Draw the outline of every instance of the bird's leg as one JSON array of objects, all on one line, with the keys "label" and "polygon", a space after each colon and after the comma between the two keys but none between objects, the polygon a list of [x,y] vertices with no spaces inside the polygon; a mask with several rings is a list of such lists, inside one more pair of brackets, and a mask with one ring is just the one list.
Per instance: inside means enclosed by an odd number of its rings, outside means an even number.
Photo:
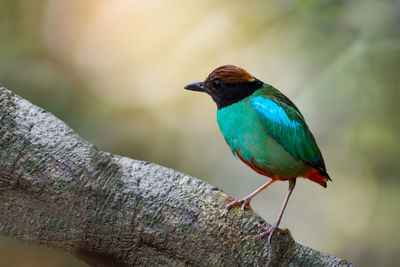
[{"label": "bird's leg", "polygon": [[226,207],[228,210],[234,206],[239,205],[241,205],[241,208],[243,212],[246,206],[250,209],[251,209],[250,203],[251,199],[263,190],[276,181],[277,180],[273,179],[271,180],[259,188],[249,195],[242,199],[238,200],[231,198],[229,199],[233,201]]},{"label": "bird's leg", "polygon": [[258,235],[252,236],[253,239],[256,240],[261,238],[267,235],[269,235],[268,240],[269,243],[271,239],[271,238],[275,231],[277,231],[280,233],[284,233],[288,231],[287,229],[281,230],[283,229],[278,228],[289,199],[292,193],[296,183],[296,178],[293,178],[289,180],[289,188],[285,199],[279,215],[278,219],[275,224],[271,227],[267,227],[262,225],[258,223],[256,224],[257,226],[265,231]]}]

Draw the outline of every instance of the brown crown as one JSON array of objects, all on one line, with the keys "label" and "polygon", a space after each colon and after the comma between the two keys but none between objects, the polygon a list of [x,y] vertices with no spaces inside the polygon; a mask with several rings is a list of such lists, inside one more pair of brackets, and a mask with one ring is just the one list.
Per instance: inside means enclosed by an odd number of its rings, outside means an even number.
[{"label": "brown crown", "polygon": [[246,82],[250,82],[254,80],[254,76],[253,76],[243,69],[232,65],[225,65],[220,67],[219,67],[209,74],[210,75],[206,78],[205,83],[215,80],[219,80],[225,83],[235,83]]}]

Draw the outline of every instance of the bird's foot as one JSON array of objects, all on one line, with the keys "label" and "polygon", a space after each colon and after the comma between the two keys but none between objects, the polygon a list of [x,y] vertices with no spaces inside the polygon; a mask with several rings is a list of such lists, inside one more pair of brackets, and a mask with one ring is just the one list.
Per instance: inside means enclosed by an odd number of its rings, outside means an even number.
[{"label": "bird's foot", "polygon": [[290,231],[287,229],[280,229],[275,223],[275,225],[271,227],[267,227],[257,222],[256,224],[260,229],[265,230],[265,231],[260,234],[252,236],[253,239],[256,240],[268,235],[268,243],[270,243],[272,235],[276,232],[281,233],[279,234],[287,233]]},{"label": "bird's foot", "polygon": [[241,205],[241,210],[244,211],[246,207],[252,210],[251,205],[250,207],[250,202],[252,198],[250,197],[246,197],[242,199],[238,200],[235,199],[229,196],[227,198],[232,201],[226,208],[228,210],[235,206],[240,205]]}]

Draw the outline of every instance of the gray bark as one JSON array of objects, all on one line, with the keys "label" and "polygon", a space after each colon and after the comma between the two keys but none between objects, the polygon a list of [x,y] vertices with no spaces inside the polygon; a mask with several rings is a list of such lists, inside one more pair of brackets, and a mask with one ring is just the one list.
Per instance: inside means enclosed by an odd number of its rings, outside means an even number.
[{"label": "gray bark", "polygon": [[52,248],[68,251],[94,266],[242,266],[246,265],[259,266],[265,265],[296,266],[310,265],[351,266],[349,262],[322,253],[296,243],[290,234],[276,234],[269,245],[266,238],[254,241],[247,236],[260,232],[254,222],[266,223],[251,210],[243,212],[236,208],[226,212],[226,194],[219,189],[195,178],[155,164],[110,154],[99,150],[93,145],[82,139],[61,121],[51,114],[23,99],[4,88],[0,88],[0,234]]}]

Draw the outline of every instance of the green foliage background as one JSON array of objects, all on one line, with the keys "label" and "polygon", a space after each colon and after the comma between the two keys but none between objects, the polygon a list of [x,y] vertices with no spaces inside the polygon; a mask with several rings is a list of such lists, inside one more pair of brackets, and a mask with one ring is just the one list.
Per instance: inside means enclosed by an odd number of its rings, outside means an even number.
[{"label": "green foliage background", "polygon": [[[215,105],[205,96],[183,91],[184,84],[205,78],[207,74],[219,65],[234,64],[243,67],[260,79],[275,86],[291,98],[303,113],[320,146],[333,181],[326,190],[305,180],[299,182],[282,223],[289,228],[297,241],[321,251],[346,259],[360,266],[395,266],[400,264],[399,206],[400,160],[400,2],[395,0],[307,1],[179,1],[169,0],[147,1],[126,1],[87,0],[55,1],[1,0],[0,5],[0,80],[4,86],[55,114],[84,137],[106,151],[158,163],[198,177],[220,187],[233,196],[242,197],[262,184],[265,179],[254,173],[233,157],[220,134],[215,119]],[[0,238],[0,266],[75,266],[81,263],[64,253],[31,246],[5,238]],[[256,211],[269,221],[275,221],[288,184],[279,183],[257,197],[252,205]]]}]

